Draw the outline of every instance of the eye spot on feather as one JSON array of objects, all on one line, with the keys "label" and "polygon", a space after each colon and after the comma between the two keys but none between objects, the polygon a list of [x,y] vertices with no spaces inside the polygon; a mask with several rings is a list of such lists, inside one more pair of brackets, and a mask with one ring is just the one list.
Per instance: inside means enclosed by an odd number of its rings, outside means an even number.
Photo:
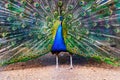
[{"label": "eye spot on feather", "polygon": [[53,21],[51,20],[53,19],[49,16],[46,16],[46,20],[49,22]]},{"label": "eye spot on feather", "polygon": [[62,14],[63,17],[65,15],[65,11],[62,11],[61,15]]},{"label": "eye spot on feather", "polygon": [[63,6],[63,2],[62,1],[58,1],[58,6],[61,7]]},{"label": "eye spot on feather", "polygon": [[39,17],[39,13],[35,12],[34,11],[33,16],[38,17]]},{"label": "eye spot on feather", "polygon": [[81,21],[77,21],[75,24],[75,25],[80,26],[82,25]]},{"label": "eye spot on feather", "polygon": [[13,17],[8,17],[7,20],[8,22],[12,22],[13,21]]},{"label": "eye spot on feather", "polygon": [[54,16],[56,19],[59,15],[58,11],[54,11]]},{"label": "eye spot on feather", "polygon": [[80,6],[84,6],[85,5],[85,1],[81,0],[83,1],[80,0],[79,3]]},{"label": "eye spot on feather", "polygon": [[120,33],[120,28],[117,28],[115,29],[114,30],[115,33]]},{"label": "eye spot on feather", "polygon": [[1,34],[3,35],[2,36],[3,38],[7,36],[8,34],[9,33],[5,32]]},{"label": "eye spot on feather", "polygon": [[69,5],[68,8],[68,10],[72,10],[74,8],[73,5]]},{"label": "eye spot on feather", "polygon": [[73,17],[73,15],[72,14],[68,14],[67,19],[67,20],[71,20]]},{"label": "eye spot on feather", "polygon": [[109,29],[111,27],[109,26],[111,25],[107,24],[106,23],[105,28]]},{"label": "eye spot on feather", "polygon": [[73,51],[76,55],[78,51],[78,50],[79,49],[75,46],[73,49]]},{"label": "eye spot on feather", "polygon": [[21,5],[26,6],[27,4],[26,0],[21,0],[20,4],[21,2]]},{"label": "eye spot on feather", "polygon": [[68,35],[68,39],[71,39],[71,36]]},{"label": "eye spot on feather", "polygon": [[38,8],[40,6],[39,2],[34,2],[34,7]]},{"label": "eye spot on feather", "polygon": [[93,24],[93,27],[96,27],[98,25],[95,21]]},{"label": "eye spot on feather", "polygon": [[51,7],[47,6],[45,8],[47,12],[50,12],[50,8]]},{"label": "eye spot on feather", "polygon": [[24,22],[21,26],[22,28],[26,28],[27,26],[26,22],[25,24]]},{"label": "eye spot on feather", "polygon": [[25,15],[24,13],[20,13],[19,15],[22,19],[23,17],[24,19]]},{"label": "eye spot on feather", "polygon": [[17,30],[17,28],[18,27],[14,26],[12,28],[13,31]]},{"label": "eye spot on feather", "polygon": [[5,6],[5,8],[9,9],[13,7],[14,6],[10,3],[6,3]]},{"label": "eye spot on feather", "polygon": [[69,49],[72,53],[72,46],[69,42],[67,45],[68,51]]}]

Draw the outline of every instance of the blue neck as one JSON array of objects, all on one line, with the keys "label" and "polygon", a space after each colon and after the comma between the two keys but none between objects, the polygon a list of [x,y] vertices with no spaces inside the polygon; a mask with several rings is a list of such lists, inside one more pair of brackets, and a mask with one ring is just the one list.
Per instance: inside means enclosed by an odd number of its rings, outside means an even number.
[{"label": "blue neck", "polygon": [[62,31],[62,25],[60,24],[56,33],[56,34],[53,46],[52,47],[52,52],[57,52],[66,51],[66,47],[64,41],[63,35],[61,34],[63,34]]}]

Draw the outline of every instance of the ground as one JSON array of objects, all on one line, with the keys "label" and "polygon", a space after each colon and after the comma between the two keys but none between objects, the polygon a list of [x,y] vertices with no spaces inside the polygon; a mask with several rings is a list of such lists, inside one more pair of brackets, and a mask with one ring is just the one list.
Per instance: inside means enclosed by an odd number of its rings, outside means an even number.
[{"label": "ground", "polygon": [[120,67],[113,67],[104,63],[98,63],[92,60],[88,61],[82,57],[74,56],[73,57],[74,68],[73,69],[69,69],[69,56],[65,54],[66,55],[61,55],[59,59],[60,64],[59,69],[56,69],[55,66],[55,56],[51,55],[52,54],[48,54],[40,58],[33,60],[21,63],[17,63],[2,67],[0,67],[0,80],[120,80]]}]

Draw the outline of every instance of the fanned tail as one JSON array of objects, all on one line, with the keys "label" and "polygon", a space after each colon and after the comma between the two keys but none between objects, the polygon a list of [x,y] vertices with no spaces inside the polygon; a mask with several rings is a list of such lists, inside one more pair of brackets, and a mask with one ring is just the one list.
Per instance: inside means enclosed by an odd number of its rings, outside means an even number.
[{"label": "fanned tail", "polygon": [[62,25],[64,41],[68,51],[71,53],[81,55],[87,57],[92,57],[98,59],[99,59],[113,65],[119,65],[120,55],[120,5],[120,1],[118,0],[1,0],[0,3],[0,65],[3,65],[22,61],[26,61],[41,56],[50,52],[54,41],[57,28],[59,21],[60,16],[63,17]]},{"label": "fanned tail", "polygon": [[[53,25],[49,22],[51,22],[50,17],[53,17],[53,14],[47,12],[52,12],[47,5],[49,4],[47,0],[46,1],[42,1],[36,0],[37,1],[29,0],[4,0],[0,1],[0,65],[3,65],[18,62],[25,61],[36,58],[50,52],[51,50],[52,42],[53,42],[51,34],[51,28],[49,28]],[[54,4],[50,6],[55,6]],[[51,2],[53,2],[52,0]]]},{"label": "fanned tail", "polygon": [[[81,55],[87,57],[92,57],[98,59],[99,59],[113,65],[119,65],[120,53],[120,32],[120,22],[119,24],[120,18],[120,2],[117,0],[104,0],[100,1],[90,0],[78,0],[78,3],[76,0],[68,4],[73,7],[69,10],[66,14],[64,22],[67,22],[67,24],[66,24],[68,29],[67,33],[66,42],[68,50],[72,53],[77,53],[75,54]],[[73,5],[73,3],[77,3],[77,5]]]}]

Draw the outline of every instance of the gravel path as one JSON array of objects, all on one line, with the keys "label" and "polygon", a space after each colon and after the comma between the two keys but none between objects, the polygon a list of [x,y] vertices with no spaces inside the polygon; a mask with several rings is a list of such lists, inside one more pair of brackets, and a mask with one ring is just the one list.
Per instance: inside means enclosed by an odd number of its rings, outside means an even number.
[{"label": "gravel path", "polygon": [[73,58],[74,62],[73,60],[74,65],[74,69],[70,70],[69,67],[69,57],[65,55],[64,57],[62,56],[61,55],[60,60],[61,64],[59,69],[55,69],[55,57],[50,54],[46,55],[39,59],[33,60],[27,62],[14,64],[5,67],[1,67],[0,70],[1,70],[0,75],[0,80],[120,80],[120,68],[116,67],[116,68],[102,63],[100,64],[99,64],[95,62],[86,62],[86,60],[76,57]]}]

